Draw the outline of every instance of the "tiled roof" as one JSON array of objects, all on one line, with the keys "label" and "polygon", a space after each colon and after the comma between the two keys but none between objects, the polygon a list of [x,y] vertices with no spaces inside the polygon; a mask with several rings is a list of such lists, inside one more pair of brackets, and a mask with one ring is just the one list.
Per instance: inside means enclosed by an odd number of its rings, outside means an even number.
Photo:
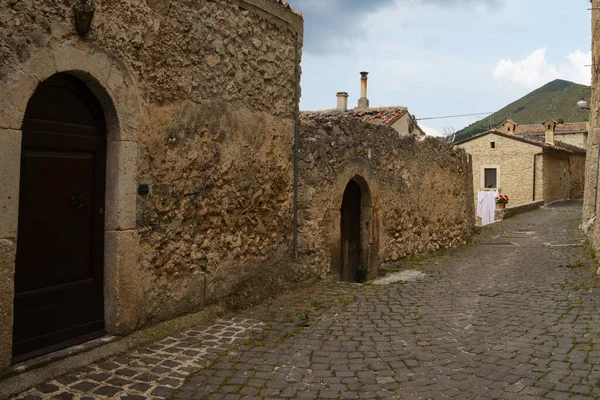
[{"label": "tiled roof", "polygon": [[391,126],[404,116],[408,115],[413,122],[413,127],[423,135],[425,135],[425,133],[418,124],[414,116],[409,113],[406,107],[396,106],[398,107],[386,107],[362,109],[352,109],[342,112],[335,109],[316,111],[301,111],[301,119],[317,114],[340,113],[358,118],[364,122],[377,125],[384,125]]},{"label": "tiled roof", "polygon": [[407,109],[404,107],[392,107],[388,108],[376,108],[358,111],[354,111],[363,121],[375,124],[379,124],[392,125],[402,117],[408,113]]},{"label": "tiled roof", "polygon": [[[555,130],[554,134],[562,134],[587,133],[587,122],[576,122],[578,123],[573,123],[557,124]],[[515,132],[516,134],[531,135],[545,135],[545,126],[542,124],[531,124],[529,125],[517,125]]]},{"label": "tiled roof", "polygon": [[545,138],[536,134],[514,134],[497,130],[490,130],[467,139],[454,143],[456,146],[489,134],[494,134],[526,143],[547,149],[561,151],[563,151],[574,154],[585,154],[586,150],[581,148],[558,141],[553,145],[545,142]]}]

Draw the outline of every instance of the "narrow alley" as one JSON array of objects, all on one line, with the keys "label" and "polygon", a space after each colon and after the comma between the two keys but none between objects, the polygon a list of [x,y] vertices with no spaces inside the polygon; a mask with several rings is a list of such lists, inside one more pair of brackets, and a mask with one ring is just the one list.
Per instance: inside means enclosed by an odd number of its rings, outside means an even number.
[{"label": "narrow alley", "polygon": [[190,399],[427,399],[431,398],[482,399],[556,399],[600,397],[600,313],[600,290],[589,250],[578,227],[581,216],[581,202],[555,204],[484,228],[471,245],[421,259],[405,260],[389,273],[404,271],[405,280],[385,285],[373,284],[320,283],[309,292],[297,293],[263,307],[244,311],[213,326],[201,326],[121,356],[99,362],[47,382],[15,397],[19,399],[134,399],[157,398]]}]

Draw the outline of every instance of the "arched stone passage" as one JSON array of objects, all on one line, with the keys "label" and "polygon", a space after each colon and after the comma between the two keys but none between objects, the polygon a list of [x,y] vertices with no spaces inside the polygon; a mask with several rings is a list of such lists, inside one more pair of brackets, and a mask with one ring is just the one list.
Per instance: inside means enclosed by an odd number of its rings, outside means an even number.
[{"label": "arched stone passage", "polygon": [[334,203],[337,213],[334,219],[335,232],[332,236],[331,249],[332,273],[345,281],[362,282],[376,278],[379,262],[379,234],[378,197],[379,189],[368,163],[356,158],[345,164],[334,187],[335,194]]},{"label": "arched stone passage", "polygon": [[354,180],[350,180],[344,192],[341,209],[341,221],[340,226],[341,246],[341,254],[340,279],[343,281],[356,282],[361,282],[365,280],[366,276],[361,260],[361,192],[360,187]]}]

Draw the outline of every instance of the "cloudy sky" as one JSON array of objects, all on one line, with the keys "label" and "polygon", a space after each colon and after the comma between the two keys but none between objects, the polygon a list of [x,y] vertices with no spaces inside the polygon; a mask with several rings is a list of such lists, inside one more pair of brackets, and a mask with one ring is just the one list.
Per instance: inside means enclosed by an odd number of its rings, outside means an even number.
[{"label": "cloudy sky", "polygon": [[[591,80],[591,52],[590,3],[586,0],[288,0],[295,9],[302,12],[305,20],[305,37],[302,66],[302,110],[334,109],[336,102],[335,93],[342,90],[350,93],[349,105],[355,107],[360,93],[360,71],[369,71],[369,98],[371,106],[404,105],[419,118],[495,111],[551,80],[559,78],[589,85]],[[443,133],[445,128],[458,130],[475,121],[477,117],[421,121],[420,125],[432,134]]]}]

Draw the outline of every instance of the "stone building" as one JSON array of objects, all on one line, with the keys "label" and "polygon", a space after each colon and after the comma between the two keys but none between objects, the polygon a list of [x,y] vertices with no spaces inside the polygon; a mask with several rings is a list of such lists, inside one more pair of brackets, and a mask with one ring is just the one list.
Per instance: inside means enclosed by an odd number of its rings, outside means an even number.
[{"label": "stone building", "polygon": [[280,0],[144,1],[96,0],[90,32],[75,30],[73,2],[85,8],[81,1],[17,0],[0,4],[0,370],[15,362],[105,333],[123,334],[139,327],[199,309],[205,301],[225,296],[233,286],[264,263],[288,257],[293,239],[293,141],[298,99],[298,66],[302,43],[303,19]]},{"label": "stone building", "polygon": [[[598,252],[600,249],[600,227],[597,216],[598,206],[600,199],[599,183],[600,161],[600,149],[599,142],[600,122],[600,94],[598,91],[598,81],[600,65],[596,62],[591,67],[592,77],[591,88],[592,94],[590,105],[589,126],[590,126],[587,143],[585,190],[583,210],[583,221],[587,236],[589,241]],[[592,59],[597,61],[600,56],[600,0],[592,0],[590,5],[591,13],[592,43],[591,42]]]},{"label": "stone building", "polygon": [[326,276],[333,274],[347,281],[362,281],[375,277],[379,266],[392,264],[402,257],[465,244],[470,236],[473,225],[472,179],[470,158],[465,151],[438,138],[406,133],[400,134],[389,125],[368,123],[353,111],[304,112],[301,120],[299,157],[299,234],[298,253],[315,274]]},{"label": "stone building", "polygon": [[509,206],[516,206],[538,201],[550,202],[555,200],[579,198],[583,195],[584,181],[585,148],[556,140],[566,138],[568,142],[580,144],[585,143],[588,131],[582,128],[584,124],[569,124],[568,128],[551,119],[538,126],[532,125],[519,125],[508,118],[499,130],[492,130],[459,142],[454,143],[465,149],[473,158],[473,177],[474,199],[480,189],[498,189],[500,193],[508,195],[510,199]]}]

